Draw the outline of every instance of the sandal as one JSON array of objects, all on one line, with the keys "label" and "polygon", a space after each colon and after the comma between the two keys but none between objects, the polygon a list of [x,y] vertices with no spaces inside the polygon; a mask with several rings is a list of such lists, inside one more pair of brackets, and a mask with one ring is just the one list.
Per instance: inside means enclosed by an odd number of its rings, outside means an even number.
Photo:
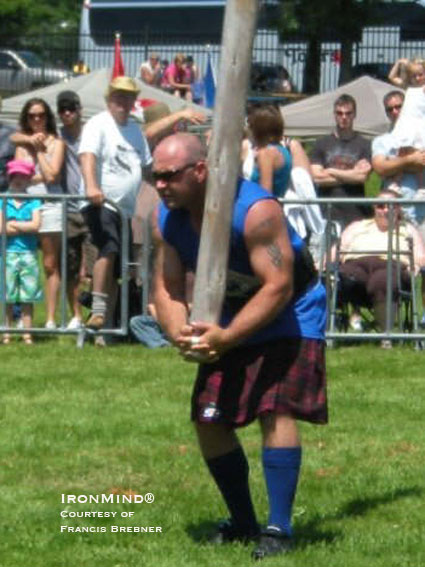
[{"label": "sandal", "polygon": [[32,345],[33,343],[32,337],[29,335],[23,335],[23,340],[26,345]]},{"label": "sandal", "polygon": [[2,341],[3,344],[5,345],[9,345],[10,343],[10,335],[4,335]]}]

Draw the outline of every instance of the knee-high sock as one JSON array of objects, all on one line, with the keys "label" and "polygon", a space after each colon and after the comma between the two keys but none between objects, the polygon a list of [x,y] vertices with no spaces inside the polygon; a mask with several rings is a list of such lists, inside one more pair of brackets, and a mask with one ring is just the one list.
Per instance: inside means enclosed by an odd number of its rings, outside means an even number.
[{"label": "knee-high sock", "polygon": [[273,525],[279,527],[286,535],[292,535],[291,518],[292,508],[297,486],[298,479],[301,465],[301,447],[277,448],[270,448],[264,447],[262,456],[264,473],[267,488],[269,503],[269,512],[268,525]]},{"label": "knee-high sock", "polygon": [[107,309],[108,298],[108,294],[103,293],[99,292],[92,292],[92,305],[91,310],[93,314],[105,316]]},{"label": "knee-high sock", "polygon": [[232,520],[237,531],[244,535],[255,535],[258,531],[258,526],[248,484],[249,468],[248,463],[242,448],[240,447],[224,455],[206,460],[206,463],[225,501],[230,513]]}]

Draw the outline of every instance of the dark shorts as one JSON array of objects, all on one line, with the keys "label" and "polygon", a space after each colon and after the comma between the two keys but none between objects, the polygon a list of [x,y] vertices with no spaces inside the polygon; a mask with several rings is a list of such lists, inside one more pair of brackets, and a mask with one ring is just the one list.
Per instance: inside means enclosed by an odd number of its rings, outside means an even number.
[{"label": "dark shorts", "polygon": [[88,227],[90,232],[92,244],[98,249],[98,257],[105,257],[111,254],[119,255],[121,248],[121,223],[119,214],[104,206],[98,207],[90,206],[83,209],[81,212]]},{"label": "dark shorts", "polygon": [[84,236],[88,235],[88,227],[86,223],[82,214],[78,212],[72,212],[67,214],[67,235],[68,239],[73,239],[77,237]]},{"label": "dark shorts", "polygon": [[67,218],[67,233],[68,237],[67,242],[67,260],[68,278],[70,281],[78,279],[81,269],[83,245],[88,235],[88,228],[81,213],[68,213]]},{"label": "dark shorts", "polygon": [[214,364],[200,365],[192,396],[192,420],[207,423],[224,423],[234,427],[247,425],[260,415],[268,412],[279,415],[287,415],[297,419],[324,425],[328,420],[326,386],[325,357],[325,341],[311,339],[285,338],[263,344],[237,348],[230,351]]}]

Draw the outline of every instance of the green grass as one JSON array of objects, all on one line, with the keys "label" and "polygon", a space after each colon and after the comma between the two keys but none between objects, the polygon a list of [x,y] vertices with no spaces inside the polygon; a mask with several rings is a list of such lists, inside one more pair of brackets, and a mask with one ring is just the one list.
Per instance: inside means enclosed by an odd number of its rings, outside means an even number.
[{"label": "green grass", "polygon": [[380,189],[382,185],[382,180],[378,174],[373,170],[368,177],[365,183],[365,196],[369,198],[375,198],[379,193]]},{"label": "green grass", "polygon": [[[0,567],[157,567],[250,565],[249,551],[238,544],[218,549],[198,541],[218,518],[225,517],[225,510],[201,461],[189,418],[189,400],[195,367],[182,362],[172,350],[150,351],[138,346],[127,345],[98,350],[89,345],[78,351],[69,338],[39,340],[32,349],[18,343],[1,348]],[[290,557],[267,561],[263,565],[284,565],[290,567],[422,567],[425,563],[423,540],[425,497],[423,414],[425,409],[424,354],[402,346],[386,352],[372,345],[331,350],[328,355],[330,411],[330,423],[327,427],[302,426],[304,445],[303,470],[294,512],[297,549]],[[252,490],[260,521],[266,520],[267,505],[259,458],[259,433],[256,423],[240,433],[250,460]],[[61,504],[61,494],[102,494],[113,490],[155,494],[154,504]],[[114,533],[60,533],[60,526],[162,526],[163,534]],[[134,512],[134,518],[108,519],[60,519],[60,510]]]}]

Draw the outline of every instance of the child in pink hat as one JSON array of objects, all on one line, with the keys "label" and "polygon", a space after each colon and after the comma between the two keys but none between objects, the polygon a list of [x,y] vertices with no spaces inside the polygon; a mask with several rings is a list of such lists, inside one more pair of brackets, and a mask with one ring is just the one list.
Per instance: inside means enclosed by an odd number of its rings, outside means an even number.
[{"label": "child in pink hat", "polygon": [[[1,265],[0,278],[0,295],[1,301],[6,301],[6,326],[11,327],[13,320],[13,304],[20,303],[22,310],[22,319],[24,328],[32,328],[33,306],[34,302],[41,300],[42,296],[40,277],[37,255],[38,241],[36,234],[40,225],[40,209],[42,204],[39,199],[18,198],[16,195],[25,193],[35,172],[33,163],[15,159],[7,163],[7,172],[9,179],[8,199],[0,199],[0,232],[2,236],[0,240],[1,246],[0,250],[4,250],[2,240],[6,234],[6,282],[4,287],[2,279],[4,270]],[[28,333],[23,333],[23,339],[26,344],[32,344],[32,336]],[[5,334],[3,338],[3,344],[10,344],[10,334]]]}]

